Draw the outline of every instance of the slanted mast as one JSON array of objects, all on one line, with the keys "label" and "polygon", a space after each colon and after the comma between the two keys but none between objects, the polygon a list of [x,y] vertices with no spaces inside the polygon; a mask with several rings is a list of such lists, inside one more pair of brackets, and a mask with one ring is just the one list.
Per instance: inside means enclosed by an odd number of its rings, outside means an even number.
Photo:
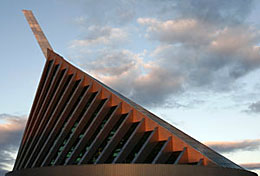
[{"label": "slanted mast", "polygon": [[39,24],[33,14],[31,10],[23,10],[23,12],[29,24],[32,31],[35,36],[40,47],[45,57],[47,58],[47,49],[53,50],[51,46],[43,32]]}]

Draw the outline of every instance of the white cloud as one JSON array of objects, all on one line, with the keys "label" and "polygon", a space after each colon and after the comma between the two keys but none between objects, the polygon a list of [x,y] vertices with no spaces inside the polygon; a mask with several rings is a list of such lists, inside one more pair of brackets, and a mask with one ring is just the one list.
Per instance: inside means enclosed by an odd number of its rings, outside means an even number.
[{"label": "white cloud", "polygon": [[191,18],[189,19],[180,19],[174,20],[160,21],[154,18],[138,18],[137,21],[139,24],[147,26],[147,31],[149,34],[149,38],[161,41],[161,42],[172,43],[184,43],[194,45],[202,44],[203,43],[207,43],[211,36],[210,31],[211,26],[209,25],[204,24],[200,21]]}]

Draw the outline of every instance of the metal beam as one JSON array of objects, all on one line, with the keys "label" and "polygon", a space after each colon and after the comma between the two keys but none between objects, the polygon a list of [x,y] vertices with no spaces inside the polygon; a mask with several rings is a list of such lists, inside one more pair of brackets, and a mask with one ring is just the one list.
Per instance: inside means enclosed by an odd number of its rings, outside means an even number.
[{"label": "metal beam", "polygon": [[63,95],[62,96],[52,115],[51,114],[51,118],[46,127],[44,132],[43,133],[42,137],[45,138],[44,142],[42,145],[42,146],[38,152],[35,160],[32,166],[33,167],[39,167],[43,160],[49,150],[51,143],[50,141],[54,140],[52,135],[52,131],[53,131],[55,126],[57,125],[57,121],[58,121],[64,109],[67,105],[71,97],[72,90],[76,80],[75,79],[76,75],[74,74],[72,74],[72,76],[67,85]]},{"label": "metal beam", "polygon": [[46,81],[46,78],[50,70],[51,64],[55,61],[54,60],[46,62],[41,78],[39,85],[37,89],[37,92],[33,103],[29,117],[26,125],[22,140],[20,146],[17,156],[15,164],[13,169],[16,170],[18,168],[20,160],[20,157],[24,146],[27,141],[27,134],[29,131],[31,127],[31,123],[34,122],[35,118],[33,114],[34,114],[35,108],[38,103],[39,98],[42,92],[43,87]]},{"label": "metal beam", "polygon": [[[31,158],[29,159],[27,159],[27,164],[25,164],[24,168],[28,168],[27,167],[30,162],[28,161],[31,159],[33,149],[34,151],[35,145],[38,141],[46,124],[47,118],[43,118],[46,112],[48,107],[52,105],[49,103],[54,97],[54,95],[61,80],[63,75],[62,74],[62,70],[60,69],[61,65],[61,63],[57,65],[58,67],[58,69],[53,79],[49,89],[47,93],[40,111],[39,112],[37,116],[36,121],[39,121],[38,125],[33,128],[32,142],[31,143],[27,150],[27,153],[24,155],[29,157],[27,158]],[[64,72],[63,73],[64,75]],[[29,156],[28,155],[29,153]]]},{"label": "metal beam", "polygon": [[174,163],[175,164],[179,164],[179,162],[184,155],[185,151],[186,153],[187,147],[184,147],[182,151],[177,158]]},{"label": "metal beam", "polygon": [[119,103],[114,111],[110,116],[107,121],[106,121],[104,126],[95,138],[91,145],[90,144],[90,148],[83,156],[81,161],[80,164],[85,164],[89,162],[90,161],[100,145],[106,137],[106,135],[108,135],[110,131],[113,127],[117,121],[118,119],[119,121],[121,110],[122,112],[122,103]]},{"label": "metal beam", "polygon": [[[91,89],[89,85],[88,87],[84,94],[82,99],[81,99],[77,109],[76,110],[73,114],[68,123],[66,127],[62,133],[60,134],[62,135],[65,134],[62,140],[63,142],[64,140],[64,139],[70,132],[71,134],[69,136],[69,141],[78,125],[79,121],[82,119],[82,115],[85,113],[84,109],[89,100],[91,96],[90,89]],[[65,148],[65,147],[68,142],[65,144],[64,145],[63,150],[61,151],[59,155],[56,159],[54,165],[59,165],[64,158],[65,157],[65,153],[63,152]],[[74,128],[74,131],[71,130]],[[59,136],[61,137],[63,136]]]},{"label": "metal beam", "polygon": [[203,163],[204,159],[202,157],[202,160],[201,158],[197,164],[197,165],[201,166],[199,165],[203,165]]},{"label": "metal beam", "polygon": [[[26,153],[28,148],[32,141],[33,130],[35,129],[35,126],[38,126],[39,122],[39,119],[36,118],[39,116],[37,116],[42,106],[44,100],[46,96],[48,90],[50,86],[54,72],[55,66],[55,59],[52,63],[51,67],[50,65],[50,70],[48,73],[47,78],[46,76],[46,81],[43,88],[40,96],[36,106],[35,108],[36,108],[34,112],[33,117],[34,121],[32,121],[32,124],[28,127],[27,134],[25,134],[25,139],[27,139],[26,142],[21,150],[21,154],[18,161],[18,167],[19,169],[23,168],[23,163],[26,159],[26,157],[24,156]],[[37,125],[35,125],[36,123]]]},{"label": "metal beam", "polygon": [[42,164],[42,166],[45,166],[49,164],[52,158],[55,154],[56,153],[52,151],[58,150],[55,147],[58,142],[57,139],[58,136],[65,124],[66,120],[68,120],[69,117],[70,119],[71,114],[73,111],[75,107],[74,107],[83,88],[82,82],[83,84],[83,79],[81,78],[80,80],[76,80],[80,82],[79,83],[76,87],[76,82],[75,80],[74,86],[75,90],[73,91],[69,101],[59,118],[52,131],[50,134],[50,136],[52,136],[49,141],[49,143],[51,146],[50,148],[49,146],[48,152],[45,153],[45,158]]},{"label": "metal beam", "polygon": [[171,151],[172,147],[172,137],[169,137],[168,139],[159,152],[155,158],[152,163],[155,164],[162,164],[167,160],[169,156],[169,152]]},{"label": "metal beam", "polygon": [[47,137],[48,132],[46,132],[47,128],[49,130],[53,128],[51,127],[50,129],[49,124],[52,123],[50,122],[54,120],[51,115],[53,114],[56,106],[57,106],[58,102],[62,96],[65,90],[64,84],[65,86],[67,79],[70,79],[66,76],[68,69],[66,68],[64,68],[64,73],[57,89],[54,95],[54,98],[51,100],[50,105],[44,115],[43,120],[44,118],[46,122],[44,122],[44,128],[40,133],[40,135],[39,139],[36,144],[35,144],[29,160],[28,167],[31,167],[32,163],[35,161],[36,157]]},{"label": "metal beam", "polygon": [[144,144],[142,146],[140,150],[133,160],[132,163],[142,163],[150,153],[155,145],[157,144],[154,142],[158,140],[158,127],[155,127],[153,131],[146,140]]},{"label": "metal beam", "polygon": [[122,123],[115,134],[106,146],[100,155],[95,164],[97,164],[104,163],[109,156],[110,156],[112,152],[124,136],[127,132],[131,126],[131,122],[133,117],[133,110],[131,110],[128,114],[126,118]]},{"label": "metal beam", "polygon": [[117,157],[116,157],[112,163],[114,164],[117,163],[122,163],[124,160],[135,146],[138,142],[139,140],[142,136],[145,131],[145,119],[143,118],[138,125],[127,141],[124,145]]},{"label": "metal beam", "polygon": [[[87,119],[88,117],[87,121],[83,118],[79,123],[79,125],[74,133],[74,134],[78,136],[78,137],[74,138],[72,135],[72,139],[77,139],[80,135],[81,134],[83,134],[83,136],[77,143],[74,150],[72,152],[70,157],[65,161],[65,165],[73,163],[84,148],[87,144],[91,138],[93,134],[98,127],[109,111],[112,99],[111,100],[111,96],[110,96],[106,98],[101,100],[102,99],[98,99],[98,101],[93,100],[93,106],[90,106],[86,115],[84,115]],[[105,101],[101,108],[99,107],[98,107],[102,101],[104,101],[105,99]],[[89,124],[88,125],[88,126],[85,125]],[[84,128],[87,127],[87,129]],[[96,115],[94,114],[97,113]]]}]

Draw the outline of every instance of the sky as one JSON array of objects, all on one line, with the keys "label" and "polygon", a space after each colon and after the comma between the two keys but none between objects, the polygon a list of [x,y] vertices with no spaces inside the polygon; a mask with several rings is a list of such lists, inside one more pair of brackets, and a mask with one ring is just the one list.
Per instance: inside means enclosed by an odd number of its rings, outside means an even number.
[{"label": "sky", "polygon": [[44,0],[0,0],[0,49],[1,53],[0,66],[0,176],[12,169],[25,125],[33,100],[44,64],[45,59],[25,19],[21,10],[25,9],[32,10],[54,50],[72,63],[178,128],[198,140],[206,144],[234,162],[260,175],[260,26],[260,1],[256,0],[126,0]]}]

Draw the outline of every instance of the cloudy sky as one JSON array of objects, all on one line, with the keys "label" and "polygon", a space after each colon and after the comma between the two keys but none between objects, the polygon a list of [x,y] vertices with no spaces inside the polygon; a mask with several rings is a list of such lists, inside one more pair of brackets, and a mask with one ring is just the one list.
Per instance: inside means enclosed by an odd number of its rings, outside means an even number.
[{"label": "cloudy sky", "polygon": [[238,164],[260,174],[260,26],[260,1],[256,0],[112,0],[44,0],[1,0],[0,5],[0,49],[1,53],[0,70],[0,175],[11,170],[21,138],[45,60],[21,11],[23,9],[29,9],[33,11],[51,44],[54,50],[85,71],[146,108],[193,137],[206,144]]}]

